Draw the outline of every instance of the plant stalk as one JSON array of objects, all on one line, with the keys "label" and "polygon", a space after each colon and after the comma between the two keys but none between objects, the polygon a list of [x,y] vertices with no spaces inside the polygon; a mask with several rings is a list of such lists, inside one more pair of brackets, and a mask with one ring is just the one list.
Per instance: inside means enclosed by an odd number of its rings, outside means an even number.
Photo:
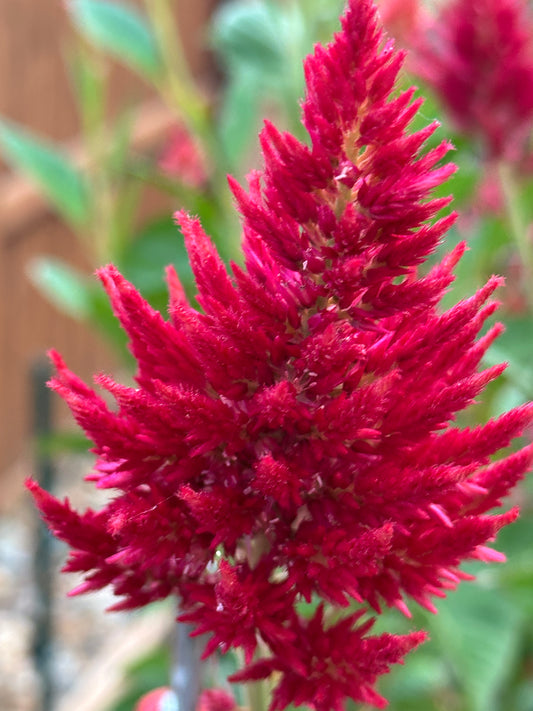
[{"label": "plant stalk", "polygon": [[179,711],[196,711],[202,683],[202,664],[201,660],[202,644],[201,638],[194,638],[189,635],[194,630],[194,626],[186,623],[177,622],[174,636],[172,654],[173,660],[171,674],[171,686],[177,698]]},{"label": "plant stalk", "polygon": [[512,236],[522,264],[522,274],[521,285],[531,313],[533,313],[533,244],[529,236],[529,225],[521,204],[519,190],[514,170],[509,164],[501,162],[498,167],[500,182],[504,196],[506,213]]}]

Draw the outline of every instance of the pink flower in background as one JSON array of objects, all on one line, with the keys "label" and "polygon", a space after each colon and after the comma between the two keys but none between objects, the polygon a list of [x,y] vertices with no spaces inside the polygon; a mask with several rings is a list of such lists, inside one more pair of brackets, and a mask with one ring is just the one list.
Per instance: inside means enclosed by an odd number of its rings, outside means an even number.
[{"label": "pink flower in background", "polygon": [[528,146],[533,118],[533,24],[526,0],[453,0],[444,5],[429,28],[425,38],[415,49],[414,69],[432,85],[458,128],[480,139],[489,158],[500,158],[519,161],[529,152]]},{"label": "pink flower in background", "polygon": [[[134,711],[171,711],[178,710],[179,706],[173,691],[168,687],[161,687],[151,691],[144,695],[136,704]],[[196,708],[196,711],[234,711],[237,707],[235,700],[230,693],[222,689],[206,689],[200,694]]]},{"label": "pink flower in background", "polygon": [[136,704],[134,711],[164,711],[165,707],[170,705],[169,698],[173,693],[171,689],[167,687],[160,687],[149,692],[142,697]]},{"label": "pink flower in background", "polygon": [[[489,299],[501,281],[494,277],[477,294],[444,313],[437,308],[465,246],[460,246],[427,273],[418,271],[455,218],[435,216],[450,200],[430,195],[454,170],[441,162],[450,147],[445,143],[423,152],[435,124],[411,135],[406,131],[420,104],[411,90],[391,95],[403,59],[383,38],[370,0],[351,0],[335,41],[305,60],[307,90],[302,119],[310,137],[310,148],[267,123],[261,135],[265,169],[250,176],[248,191],[231,181],[244,225],[244,267],[233,265],[231,277],[197,219],[178,213],[196,280],[201,313],[188,304],[174,271],[169,268],[169,321],[152,309],[112,265],[99,272],[139,365],[134,388],[100,374],[95,382],[116,400],[115,408],[70,372],[56,353],[53,382],[94,444],[97,463],[88,478],[114,495],[102,510],[79,513],[30,482],[36,501],[52,531],[73,548],[64,570],[86,574],[76,594],[110,585],[120,599],[113,609],[135,608],[175,593],[180,598],[181,619],[196,624],[196,634],[211,634],[205,652],[241,648],[246,662],[233,680],[252,680],[274,675],[272,710],[305,703],[320,711],[340,710],[346,698],[383,707],[386,701],[373,689],[376,679],[425,638],[424,633],[372,635],[366,612],[394,606],[407,614],[410,599],[434,611],[433,600],[467,576],[458,567],[465,558],[499,562],[504,557],[486,545],[518,512],[489,513],[531,466],[531,446],[491,463],[490,457],[511,442],[533,420],[533,406],[523,406],[473,429],[456,427],[454,420],[504,368],[479,369],[482,356],[501,330],[499,324],[478,335],[497,305]],[[300,603],[323,602],[307,616]]]},{"label": "pink flower in background", "polygon": [[410,45],[415,42],[419,34],[425,27],[429,20],[429,16],[421,0],[379,0],[378,6],[381,19],[387,32],[403,45]]},{"label": "pink flower in background", "polygon": [[197,706],[197,711],[233,711],[238,707],[235,700],[231,693],[223,689],[212,688],[214,689],[207,689],[201,692]]},{"label": "pink flower in background", "polygon": [[192,188],[202,188],[208,180],[208,174],[205,157],[192,136],[184,125],[177,125],[169,134],[168,139],[158,163],[160,170],[170,177],[175,178]]}]

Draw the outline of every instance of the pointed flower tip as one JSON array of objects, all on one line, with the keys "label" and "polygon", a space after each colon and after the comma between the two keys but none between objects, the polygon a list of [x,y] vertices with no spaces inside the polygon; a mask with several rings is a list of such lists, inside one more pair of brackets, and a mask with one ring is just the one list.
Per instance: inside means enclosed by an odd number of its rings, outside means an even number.
[{"label": "pointed flower tip", "polygon": [[27,477],[24,482],[25,488],[29,491],[32,496],[34,501],[42,516],[46,516],[46,511],[50,503],[56,500],[46,490],[41,487],[37,481],[30,477]]},{"label": "pointed flower tip", "polygon": [[107,264],[100,267],[95,270],[95,275],[100,278],[104,277],[110,275],[108,276],[121,275],[118,269],[112,262]]},{"label": "pointed flower tip", "polygon": [[168,283],[172,283],[176,280],[180,281],[175,267],[173,264],[167,264],[164,269],[167,282]]},{"label": "pointed flower tip", "polygon": [[247,202],[247,194],[243,187],[237,180],[237,179],[230,175],[228,175],[227,178],[228,185],[238,205]]},{"label": "pointed flower tip", "polygon": [[[442,267],[450,272],[453,271],[464,255],[470,249],[466,241],[462,241],[455,246],[452,251],[447,254],[442,261]],[[458,213],[453,213],[451,214],[455,215]]]},{"label": "pointed flower tip", "polygon": [[401,612],[406,618],[411,619],[412,619],[413,616],[411,612],[405,602],[401,599],[397,599],[394,603],[393,606]]},{"label": "pointed flower tip", "polygon": [[35,497],[37,496],[40,489],[40,488],[37,482],[31,477],[26,477],[24,481],[24,487]]},{"label": "pointed flower tip", "polygon": [[173,217],[174,221],[179,227],[183,228],[183,226],[188,224],[194,220],[188,211],[184,209],[181,209],[174,212]]},{"label": "pointed flower tip", "polygon": [[424,630],[421,630],[410,633],[409,637],[410,639],[410,650],[414,649],[427,641],[429,641],[430,637],[428,632]]},{"label": "pointed flower tip", "polygon": [[486,546],[481,545],[476,548],[475,553],[475,558],[484,562],[489,563],[505,563],[507,560],[506,554]]},{"label": "pointed flower tip", "polygon": [[95,272],[96,277],[99,279],[107,293],[110,294],[114,292],[118,287],[126,281],[122,274],[114,264],[110,263],[102,267],[98,268]]},{"label": "pointed flower tip", "polygon": [[[91,583],[86,581],[80,584],[67,592],[67,597],[76,597],[80,595],[84,594],[93,590]],[[108,610],[108,611],[112,610],[112,607],[108,608]]]},{"label": "pointed flower tip", "polygon": [[[458,150],[457,149],[454,143],[450,140],[444,140],[443,145],[446,150],[446,152],[454,151]],[[441,122],[439,121],[435,121],[435,126],[437,129],[441,127]],[[453,167],[456,172],[459,168],[457,165],[452,163]]]},{"label": "pointed flower tip", "polygon": [[433,604],[429,598],[424,595],[418,596],[415,598],[419,605],[428,611],[432,614],[438,614],[438,610],[434,604]]},{"label": "pointed flower tip", "polygon": [[56,369],[59,370],[65,367],[65,363],[62,357],[56,349],[50,349],[47,351],[47,355]]},{"label": "pointed flower tip", "polygon": [[504,287],[506,283],[505,277],[499,275],[493,274],[489,279],[486,286],[490,286],[494,290],[501,287]]},{"label": "pointed flower tip", "polygon": [[174,213],[174,220],[182,232],[186,248],[189,253],[189,258],[192,262],[193,258],[191,250],[196,245],[205,245],[211,241],[203,229],[200,221],[198,217],[192,215],[187,211],[183,209]]}]

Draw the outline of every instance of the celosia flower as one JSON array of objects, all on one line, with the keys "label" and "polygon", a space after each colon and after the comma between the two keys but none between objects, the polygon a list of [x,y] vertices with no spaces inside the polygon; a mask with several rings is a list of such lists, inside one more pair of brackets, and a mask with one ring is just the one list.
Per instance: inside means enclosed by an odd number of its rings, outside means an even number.
[{"label": "celosia flower", "polygon": [[185,126],[181,123],[169,133],[168,139],[158,163],[159,168],[170,177],[175,178],[189,187],[200,189],[205,185],[208,179],[208,173],[205,156]]},{"label": "celosia flower", "polygon": [[453,0],[443,6],[418,49],[420,57],[414,63],[415,70],[433,86],[458,128],[481,140],[489,158],[500,158],[517,161],[525,156],[533,118],[533,25],[526,0]]},{"label": "celosia flower", "polygon": [[[139,700],[136,705],[134,711],[177,711],[179,707],[177,699],[172,690],[167,687],[160,687],[144,695]],[[235,700],[230,693],[222,689],[213,688],[202,691],[198,700],[196,711],[235,711],[237,707]]]},{"label": "celosia flower", "polygon": [[409,45],[416,41],[418,34],[423,31],[428,21],[428,15],[424,6],[421,0],[379,0],[378,6],[381,20],[387,32],[391,34],[398,43]]},{"label": "celosia flower", "polygon": [[[276,675],[272,708],[304,703],[320,711],[340,710],[346,697],[383,707],[385,701],[373,688],[376,678],[423,640],[424,633],[371,636],[371,622],[360,619],[370,608],[396,607],[407,614],[409,597],[433,611],[432,599],[467,576],[457,568],[464,559],[501,560],[502,556],[486,545],[518,512],[489,514],[531,465],[532,447],[490,463],[490,456],[510,443],[533,418],[533,406],[524,406],[471,430],[452,425],[456,413],[469,405],[504,367],[478,370],[482,356],[501,329],[497,324],[477,338],[495,303],[488,300],[500,281],[494,277],[474,296],[443,313],[437,307],[464,247],[460,247],[426,274],[417,271],[453,221],[453,216],[433,219],[449,200],[431,198],[431,193],[454,169],[440,163],[450,146],[445,143],[424,154],[423,145],[436,126],[409,135],[406,130],[419,105],[411,91],[390,95],[403,60],[383,38],[370,0],[351,0],[335,41],[305,60],[307,91],[302,120],[310,135],[310,147],[267,124],[261,135],[265,168],[251,177],[249,192],[231,183],[243,218],[245,267],[233,266],[232,278],[196,219],[178,213],[197,283],[201,313],[188,304],[173,269],[169,269],[170,319],[166,322],[111,265],[99,272],[138,362],[137,387],[121,386],[105,375],[95,380],[116,399],[116,409],[69,371],[57,354],[52,355],[58,371],[52,382],[93,442],[98,461],[90,477],[98,487],[113,489],[116,495],[101,511],[79,514],[30,482],[39,507],[54,533],[73,547],[65,570],[86,573],[78,593],[110,586],[121,599],[114,609],[137,607],[173,594],[179,597],[183,620],[196,624],[196,634],[211,634],[206,650],[243,648],[246,666],[234,678],[242,681]],[[309,620],[300,603],[323,600]]]}]

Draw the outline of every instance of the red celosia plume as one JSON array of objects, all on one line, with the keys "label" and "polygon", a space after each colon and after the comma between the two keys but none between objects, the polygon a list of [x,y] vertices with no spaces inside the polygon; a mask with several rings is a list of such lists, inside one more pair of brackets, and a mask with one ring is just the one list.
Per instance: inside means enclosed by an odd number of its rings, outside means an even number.
[{"label": "red celosia plume", "polygon": [[529,142],[533,117],[533,20],[526,0],[452,0],[445,4],[427,29],[425,38],[413,39],[415,54],[413,68],[433,86],[452,118],[460,129],[481,140],[485,152],[490,159],[504,159],[514,161],[530,158]]},{"label": "red celosia plume", "polygon": [[[99,272],[138,362],[137,385],[129,388],[101,375],[96,383],[116,399],[116,409],[70,372],[55,353],[56,374],[52,382],[94,444],[97,462],[89,479],[116,492],[103,511],[80,514],[30,483],[41,512],[53,531],[73,548],[65,570],[86,573],[78,593],[110,585],[120,599],[114,609],[133,608],[175,593],[180,598],[181,619],[195,624],[197,634],[211,634],[206,650],[243,648],[246,666],[233,678],[247,681],[276,674],[272,709],[305,703],[320,711],[341,710],[347,697],[381,707],[385,702],[373,688],[376,678],[423,640],[424,633],[372,636],[364,612],[394,606],[408,614],[409,598],[433,610],[432,598],[466,577],[458,567],[464,559],[498,560],[501,556],[486,545],[517,513],[489,514],[530,467],[531,446],[491,464],[490,456],[507,445],[533,420],[533,405],[524,406],[471,430],[453,425],[455,414],[468,406],[504,367],[480,369],[482,356],[501,329],[495,325],[479,338],[484,323],[496,307],[490,297],[501,281],[494,277],[475,295],[443,313],[437,307],[464,247],[460,247],[427,273],[417,271],[455,218],[434,218],[449,201],[430,196],[454,169],[440,163],[449,148],[446,142],[424,154],[423,145],[436,126],[411,134],[406,131],[419,106],[411,91],[391,95],[402,59],[383,38],[370,0],[351,0],[335,41],[305,60],[307,91],[302,118],[311,138],[309,147],[267,123],[261,135],[265,169],[251,176],[248,191],[231,182],[243,218],[245,267],[233,266],[231,277],[197,219],[178,213],[197,284],[201,313],[188,304],[173,269],[169,269],[169,321],[152,309],[112,265]],[[322,600],[310,619],[304,615],[300,602]]]}]

